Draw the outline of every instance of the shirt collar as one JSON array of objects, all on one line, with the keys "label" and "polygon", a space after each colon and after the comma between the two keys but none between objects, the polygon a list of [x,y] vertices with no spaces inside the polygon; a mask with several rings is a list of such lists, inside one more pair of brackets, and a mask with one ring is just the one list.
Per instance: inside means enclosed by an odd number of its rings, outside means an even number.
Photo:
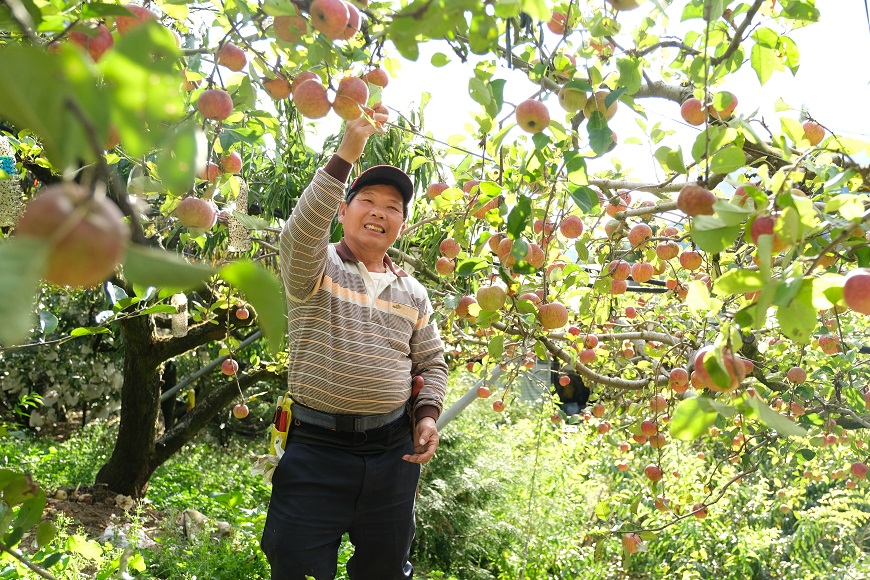
[{"label": "shirt collar", "polygon": [[[335,246],[337,255],[345,262],[359,263],[360,262],[346,243],[343,237],[342,240]],[[398,277],[406,277],[409,275],[400,268],[394,264],[388,255],[384,255],[384,262],[386,266],[392,273]]]}]

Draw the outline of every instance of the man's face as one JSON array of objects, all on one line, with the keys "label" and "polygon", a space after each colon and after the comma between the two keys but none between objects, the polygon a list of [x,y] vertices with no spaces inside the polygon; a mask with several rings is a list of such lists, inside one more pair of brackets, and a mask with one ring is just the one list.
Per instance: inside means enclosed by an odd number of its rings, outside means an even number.
[{"label": "man's face", "polygon": [[404,229],[403,197],[394,186],[378,184],[364,187],[351,199],[350,203],[341,203],[338,214],[338,220],[343,226],[346,241],[353,251],[358,254],[362,251],[376,253],[384,253],[395,241]]}]

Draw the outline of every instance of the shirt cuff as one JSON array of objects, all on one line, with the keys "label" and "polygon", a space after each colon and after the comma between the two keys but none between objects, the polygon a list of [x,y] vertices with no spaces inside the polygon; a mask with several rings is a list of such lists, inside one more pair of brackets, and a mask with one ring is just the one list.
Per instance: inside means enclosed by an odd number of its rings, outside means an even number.
[{"label": "shirt cuff", "polygon": [[433,405],[422,405],[415,410],[415,419],[418,423],[422,418],[429,417],[437,421],[440,413],[437,407]]},{"label": "shirt cuff", "polygon": [[346,183],[352,169],[352,165],[338,155],[333,155],[323,169],[327,174],[343,183]]}]

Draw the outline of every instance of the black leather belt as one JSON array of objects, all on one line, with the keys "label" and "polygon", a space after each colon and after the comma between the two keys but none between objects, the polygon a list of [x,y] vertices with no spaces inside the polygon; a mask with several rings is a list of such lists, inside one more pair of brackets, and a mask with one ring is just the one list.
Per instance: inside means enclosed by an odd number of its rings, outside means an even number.
[{"label": "black leather belt", "polygon": [[292,407],[292,413],[293,419],[311,425],[339,432],[361,432],[382,427],[400,418],[405,412],[404,405],[389,413],[376,415],[339,415],[322,412],[302,405],[295,402]]}]

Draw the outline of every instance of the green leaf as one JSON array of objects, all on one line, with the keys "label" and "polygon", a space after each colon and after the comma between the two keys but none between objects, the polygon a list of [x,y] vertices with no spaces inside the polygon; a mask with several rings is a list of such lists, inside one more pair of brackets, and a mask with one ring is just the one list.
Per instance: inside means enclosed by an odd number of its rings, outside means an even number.
[{"label": "green leaf", "polygon": [[730,145],[716,152],[711,162],[711,170],[717,173],[729,173],[746,165],[746,159],[742,149],[734,145]]},{"label": "green leaf", "polygon": [[214,268],[199,264],[189,263],[175,253],[139,245],[133,245],[128,249],[127,254],[123,267],[125,278],[131,283],[160,288],[172,289],[174,293],[198,287],[204,284],[215,272]]},{"label": "green leaf", "polygon": [[735,241],[739,235],[741,230],[740,226],[727,226],[719,219],[712,216],[702,216],[693,217],[693,228],[691,232],[691,238],[699,248],[707,252],[714,253],[722,252],[724,249]]},{"label": "green leaf", "polygon": [[545,22],[550,20],[552,13],[548,5],[548,3],[543,0],[522,0],[523,11],[525,12],[535,21]]},{"label": "green leaf", "polygon": [[788,305],[781,305],[777,308],[776,315],[782,333],[787,337],[797,342],[809,343],[812,339],[817,320],[817,313],[813,303],[813,297],[812,280],[804,278],[796,295]]},{"label": "green leaf", "polygon": [[770,428],[775,430],[781,435],[803,437],[807,435],[806,430],[793,422],[791,420],[770,408],[767,404],[758,397],[749,397],[746,402],[755,412],[756,416],[759,420]]},{"label": "green leaf", "polygon": [[619,72],[619,80],[620,86],[625,88],[627,94],[632,95],[636,93],[640,88],[642,83],[641,64],[638,58],[633,57],[623,58],[617,60],[617,65]]},{"label": "green leaf", "polygon": [[0,318],[3,322],[0,326],[0,343],[7,345],[19,344],[25,340],[34,326],[34,320],[36,295],[42,273],[45,267],[49,252],[49,245],[41,240],[30,238],[14,237],[0,242],[0,272],[4,272],[0,279]]},{"label": "green leaf", "polygon": [[612,131],[609,127],[605,115],[599,111],[593,111],[587,123],[587,130],[589,137],[590,146],[595,154],[600,156],[607,152],[610,147],[614,144]]},{"label": "green leaf", "polygon": [[86,336],[98,334],[107,334],[111,332],[108,328],[102,327],[77,327],[70,332],[70,336],[75,337]]},{"label": "green leaf", "polygon": [[659,162],[663,169],[669,172],[673,172],[679,174],[686,174],[686,169],[682,150],[679,146],[675,151],[666,146],[661,146],[655,151],[654,156]]},{"label": "green leaf", "polygon": [[587,167],[584,157],[575,151],[565,151],[563,156],[565,163],[567,174],[567,179],[569,183],[579,185],[588,185]]},{"label": "green leaf", "polygon": [[758,271],[747,270],[738,268],[727,271],[714,282],[714,292],[720,296],[749,293],[762,290],[766,284],[763,278]]},{"label": "green leaf", "polygon": [[39,310],[38,312],[39,328],[43,335],[51,334],[57,327],[59,322],[56,316],[48,310]]},{"label": "green leaf", "polygon": [[595,506],[594,510],[597,517],[602,520],[607,520],[611,512],[611,506],[609,500],[603,500],[598,502]]},{"label": "green leaf", "polygon": [[269,221],[234,210],[231,215],[237,219],[242,226],[249,230],[263,230],[272,226]]},{"label": "green leaf", "polygon": [[93,540],[89,540],[83,536],[77,535],[72,535],[67,538],[66,543],[66,550],[78,554],[87,559],[92,560],[96,560],[100,558],[102,554],[102,550],[98,542]]},{"label": "green leaf", "polygon": [[188,191],[193,187],[197,152],[196,128],[193,122],[189,121],[181,125],[168,135],[159,150],[157,162],[159,175],[168,192],[178,196]]},{"label": "green leaf", "polygon": [[42,514],[46,504],[46,497],[42,489],[38,489],[34,494],[29,497],[23,502],[13,523],[13,527],[18,528],[26,532],[39,523],[42,518]]},{"label": "green leaf", "polygon": [[273,274],[254,262],[247,260],[233,261],[220,269],[219,276],[229,284],[233,285],[242,293],[255,309],[257,313],[257,321],[263,332],[273,354],[277,354],[281,351],[287,327],[286,299],[281,281]]},{"label": "green leaf", "polygon": [[438,52],[431,57],[430,61],[433,66],[437,68],[443,67],[451,61],[444,53]]},{"label": "green leaf", "polygon": [[507,233],[510,238],[516,240],[520,237],[524,229],[525,229],[532,214],[531,200],[528,196],[520,194],[514,207],[508,216],[507,225]]},{"label": "green leaf", "polygon": [[756,73],[761,85],[765,84],[776,70],[779,63],[777,59],[775,50],[758,44],[754,44],[751,50],[750,57],[751,66]]},{"label": "green leaf", "polygon": [[585,186],[575,187],[571,188],[569,185],[569,193],[572,200],[575,204],[584,214],[590,212],[601,203],[596,192],[592,189]]},{"label": "green leaf", "polygon": [[480,258],[466,258],[459,261],[455,270],[456,275],[460,277],[472,277],[475,273],[489,268],[489,264],[487,261]]},{"label": "green leaf", "polygon": [[487,83],[480,79],[476,78],[469,78],[468,91],[470,97],[476,102],[484,106],[485,107],[491,103],[492,99],[492,93]]},{"label": "green leaf", "polygon": [[500,359],[504,351],[504,335],[497,335],[490,339],[488,346],[488,350],[489,356],[496,360]]},{"label": "green leaf", "polygon": [[670,421],[670,430],[673,437],[682,440],[694,440],[704,434],[715,421],[717,414],[710,406],[705,397],[693,397],[682,400],[677,406]]},{"label": "green leaf", "polygon": [[95,2],[82,5],[82,11],[81,16],[82,20],[86,20],[96,18],[100,18],[108,16],[131,16],[132,14],[129,10],[122,6],[115,4],[110,4]]}]

